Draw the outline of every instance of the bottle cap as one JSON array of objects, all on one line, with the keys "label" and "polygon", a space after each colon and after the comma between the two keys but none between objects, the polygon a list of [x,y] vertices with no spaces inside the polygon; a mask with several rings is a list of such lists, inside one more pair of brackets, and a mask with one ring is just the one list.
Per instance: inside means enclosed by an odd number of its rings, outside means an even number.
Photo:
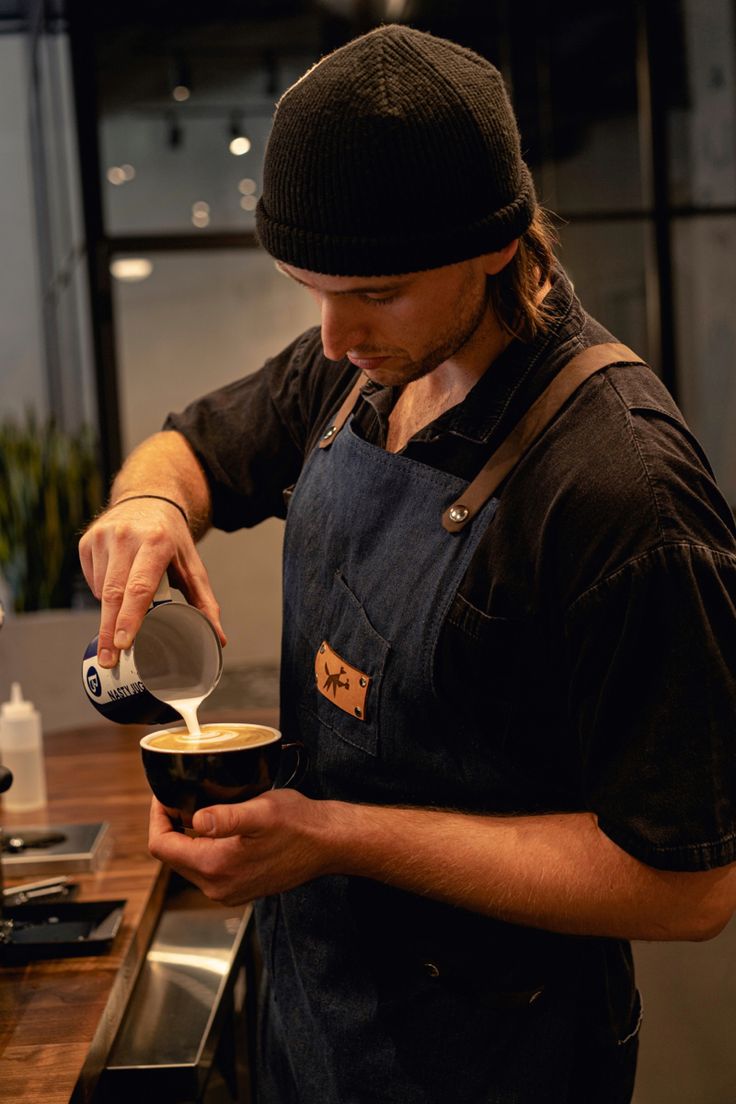
[{"label": "bottle cap", "polygon": [[20,683],[16,681],[11,684],[11,695],[9,701],[2,703],[0,710],[0,718],[8,720],[31,717],[35,715],[36,711],[31,701],[24,700]]}]

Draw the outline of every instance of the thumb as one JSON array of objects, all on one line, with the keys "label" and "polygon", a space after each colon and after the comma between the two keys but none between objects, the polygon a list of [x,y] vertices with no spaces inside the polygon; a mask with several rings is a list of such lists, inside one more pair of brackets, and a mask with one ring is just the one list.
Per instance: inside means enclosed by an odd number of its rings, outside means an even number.
[{"label": "thumb", "polygon": [[194,830],[201,836],[206,836],[210,838],[220,838],[236,836],[244,836],[253,832],[260,825],[260,819],[257,814],[258,799],[253,799],[239,804],[212,806],[197,812],[194,816],[192,822]]}]

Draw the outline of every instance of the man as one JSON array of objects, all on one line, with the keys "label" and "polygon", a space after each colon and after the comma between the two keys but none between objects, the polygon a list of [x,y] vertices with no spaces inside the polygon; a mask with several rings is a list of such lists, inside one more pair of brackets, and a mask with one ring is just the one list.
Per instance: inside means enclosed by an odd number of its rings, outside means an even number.
[{"label": "man", "polygon": [[199,400],[131,455],[115,482],[110,506],[85,535],[80,550],[87,580],[102,601],[100,662],[111,666],[135,634],[161,573],[170,565],[185,593],[220,627],[219,610],[193,543],[211,524],[231,530],[286,513],[281,725],[286,736],[306,742],[310,766],[299,790],[278,789],[245,804],[199,812],[196,840],[176,834],[154,801],[150,848],[213,897],[229,903],[258,899],[258,928],[269,987],[263,1010],[260,1100],[309,1104],[458,1102],[619,1104],[631,1098],[640,1014],[628,939],[705,939],[723,929],[736,901],[733,746],[736,546],[733,519],[674,403],[652,373],[585,313],[553,256],[501,78],[491,64],[453,43],[391,25],[356,40],[315,65],[279,102],[267,153],[257,225],[262,244],[321,307],[322,321],[253,375]]}]

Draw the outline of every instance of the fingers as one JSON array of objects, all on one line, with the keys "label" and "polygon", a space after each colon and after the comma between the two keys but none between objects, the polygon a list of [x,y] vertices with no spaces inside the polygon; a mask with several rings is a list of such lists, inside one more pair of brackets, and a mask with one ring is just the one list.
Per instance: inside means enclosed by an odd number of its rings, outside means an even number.
[{"label": "fingers", "polygon": [[95,567],[96,561],[93,551],[93,543],[86,532],[82,537],[79,544],[79,552],[80,562],[85,579],[92,593],[98,597],[95,580]]},{"label": "fingers", "polygon": [[204,865],[202,861],[201,843],[210,842],[193,839],[175,830],[163,807],[154,796],[151,805],[149,819],[149,832],[148,845],[150,853],[185,877],[204,892],[208,892],[208,876],[199,868]]},{"label": "fingers", "polygon": [[196,839],[177,830],[173,825],[163,805],[153,796],[149,816],[149,832],[148,843],[149,849],[154,856],[182,871],[195,869],[197,861],[201,861],[201,843],[205,842]]},{"label": "fingers", "polygon": [[106,594],[109,594],[109,605],[115,612],[113,645],[118,650],[130,647],[150,606],[157,588],[170,560],[170,547],[163,543],[147,544],[139,547],[130,563],[125,566],[125,578],[114,575],[110,564],[103,591],[103,611],[106,604]]},{"label": "fingers", "polygon": [[177,834],[168,815],[163,806],[156,797],[152,797],[149,815],[149,846],[155,838],[168,833]]},{"label": "fingers", "polygon": [[157,586],[167,566],[166,553],[153,554],[145,548],[136,549],[130,540],[112,546],[109,557],[100,559],[95,568],[95,591],[101,599],[101,614],[98,644],[98,658],[101,666],[111,668],[118,664],[120,651],[130,647],[150,605]]},{"label": "fingers", "polygon": [[101,600],[101,612],[98,642],[98,659],[101,666],[107,668],[114,668],[119,660],[119,647],[115,643],[115,633],[118,615],[125,591],[126,584],[134,554],[134,549],[126,544],[113,546],[109,554],[104,553],[95,560],[93,593]]},{"label": "fingers", "polygon": [[193,546],[190,554],[181,558],[177,557],[173,562],[175,583],[185,596],[188,602],[203,612],[216,630],[222,646],[226,646],[227,638],[222,626],[220,607],[210,585],[209,577],[203,562]]}]

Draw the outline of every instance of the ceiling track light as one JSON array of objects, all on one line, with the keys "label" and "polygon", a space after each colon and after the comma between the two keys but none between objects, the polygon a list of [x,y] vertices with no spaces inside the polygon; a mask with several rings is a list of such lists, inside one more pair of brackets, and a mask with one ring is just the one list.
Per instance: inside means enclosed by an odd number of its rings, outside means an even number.
[{"label": "ceiling track light", "polygon": [[249,152],[252,144],[250,139],[246,134],[245,129],[239,116],[233,115],[230,120],[229,133],[229,150],[235,156],[240,156]]},{"label": "ceiling track light", "polygon": [[181,58],[176,58],[171,62],[169,84],[172,98],[178,102],[186,102],[190,98],[192,91],[192,84],[190,68],[188,64]]}]

